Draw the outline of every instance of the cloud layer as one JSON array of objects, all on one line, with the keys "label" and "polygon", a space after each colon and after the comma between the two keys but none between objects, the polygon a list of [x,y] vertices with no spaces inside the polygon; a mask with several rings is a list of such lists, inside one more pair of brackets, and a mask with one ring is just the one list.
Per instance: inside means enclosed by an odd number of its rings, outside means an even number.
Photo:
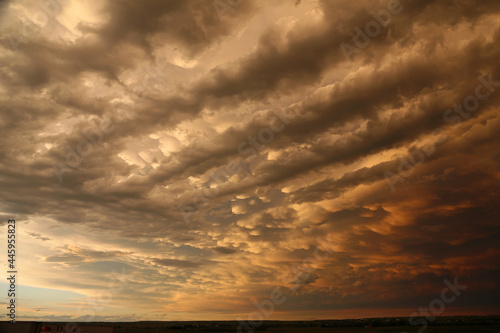
[{"label": "cloud layer", "polygon": [[[439,295],[444,281],[456,278],[469,288],[443,314],[498,313],[499,166],[500,90],[500,3],[496,1],[343,1],[230,1],[220,8],[209,1],[104,1],[97,5],[88,1],[61,0],[47,1],[17,0],[0,3],[0,125],[2,129],[0,177],[3,193],[1,202],[2,234],[10,217],[19,222],[21,280],[28,287],[57,289],[79,293],[53,302],[35,297],[27,302],[23,320],[77,320],[93,314],[97,320],[245,319],[255,308],[251,300],[267,300],[275,287],[281,288],[287,300],[275,308],[273,319],[364,317],[396,315],[407,316]],[[312,263],[305,279],[296,278],[304,271],[303,261],[327,253],[326,259]],[[102,300],[98,311],[89,298]]]}]

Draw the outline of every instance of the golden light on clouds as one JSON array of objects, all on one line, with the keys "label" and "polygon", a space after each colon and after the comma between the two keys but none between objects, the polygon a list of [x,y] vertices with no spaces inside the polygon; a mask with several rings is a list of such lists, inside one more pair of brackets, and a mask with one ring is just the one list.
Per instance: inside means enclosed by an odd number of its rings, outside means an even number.
[{"label": "golden light on clouds", "polygon": [[498,313],[499,197],[500,5],[498,1],[375,0],[229,1],[221,7],[205,0],[134,1],[14,0],[0,2],[0,125],[2,129],[0,176],[2,191],[0,229],[2,243],[7,247],[8,219],[17,220],[19,290],[30,294],[20,303],[22,320],[80,321],[185,320],[235,320],[255,311],[253,300],[279,299],[275,287],[286,297],[269,319],[291,320],[401,315],[407,316],[439,295],[444,281],[456,278],[468,288],[445,313]]}]

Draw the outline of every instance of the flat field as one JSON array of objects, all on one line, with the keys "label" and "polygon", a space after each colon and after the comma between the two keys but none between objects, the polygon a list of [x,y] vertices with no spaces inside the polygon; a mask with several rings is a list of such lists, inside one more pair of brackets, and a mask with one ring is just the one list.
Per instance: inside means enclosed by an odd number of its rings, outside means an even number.
[{"label": "flat field", "polygon": [[[271,333],[324,333],[328,332],[333,333],[400,333],[404,332],[411,333],[416,333],[420,327],[410,327],[399,326],[397,327],[374,327],[368,328],[362,327],[340,328],[325,328],[303,327],[277,327],[255,330],[256,333],[260,332]],[[234,330],[212,328],[196,328],[174,329],[167,328],[159,329],[151,328],[123,329],[117,328],[114,333],[172,333],[176,332],[191,333],[206,333],[210,332],[215,333],[231,332],[236,332],[235,328]],[[423,332],[428,333],[500,333],[500,326],[451,326],[447,327],[429,327]]]}]

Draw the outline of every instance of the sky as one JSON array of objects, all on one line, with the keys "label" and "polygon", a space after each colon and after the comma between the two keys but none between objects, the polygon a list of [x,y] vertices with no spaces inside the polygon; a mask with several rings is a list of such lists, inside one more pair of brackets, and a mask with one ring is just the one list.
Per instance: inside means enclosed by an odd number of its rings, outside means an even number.
[{"label": "sky", "polygon": [[[51,321],[220,320],[307,320],[395,316],[410,317],[420,308],[429,308],[432,315],[500,314],[499,216],[500,140],[500,2],[493,0],[272,0],[102,0],[14,0],[0,2],[0,187],[0,243],[3,250],[2,269],[7,275],[7,220],[16,220],[17,320]],[[0,306],[8,305],[7,281],[0,283]]]}]

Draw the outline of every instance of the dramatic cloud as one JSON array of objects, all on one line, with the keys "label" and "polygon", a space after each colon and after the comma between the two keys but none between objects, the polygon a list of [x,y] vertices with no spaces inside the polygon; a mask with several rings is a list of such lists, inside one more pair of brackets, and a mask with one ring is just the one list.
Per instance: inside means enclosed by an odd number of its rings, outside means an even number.
[{"label": "dramatic cloud", "polygon": [[179,320],[246,318],[256,310],[254,301],[280,299],[270,319],[309,319],[400,315],[408,316],[440,295],[447,279],[468,287],[442,314],[498,313],[500,178],[500,62],[500,2],[493,0],[442,1],[428,0],[325,1],[199,0],[140,1],[14,0],[0,2],[0,125],[2,129],[0,179],[2,186],[0,233],[5,244],[8,218],[17,220],[18,262],[23,289],[32,294],[22,313],[24,320]]}]

